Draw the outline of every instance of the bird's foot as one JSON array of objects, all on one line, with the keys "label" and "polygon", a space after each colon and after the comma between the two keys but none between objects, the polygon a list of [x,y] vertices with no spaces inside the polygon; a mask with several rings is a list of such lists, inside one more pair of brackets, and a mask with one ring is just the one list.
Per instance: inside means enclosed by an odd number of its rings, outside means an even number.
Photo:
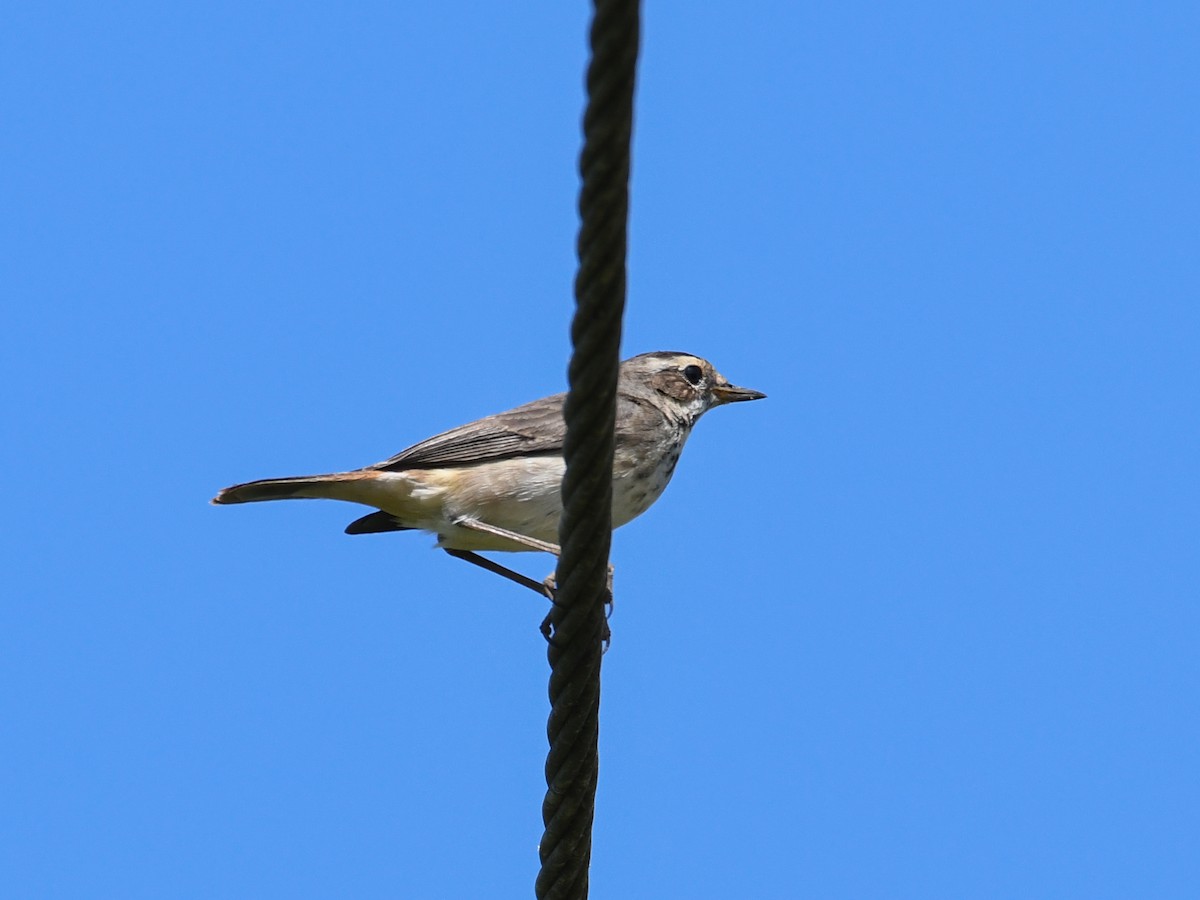
[{"label": "bird's foot", "polygon": [[[606,652],[611,642],[611,630],[608,623],[614,609],[613,590],[615,567],[610,563],[607,569],[604,606],[605,610],[603,632],[601,638]],[[553,603],[557,603],[557,586],[555,573],[551,573],[541,582],[543,591],[549,600]],[[548,642],[552,639],[554,628],[552,620],[553,616],[553,610],[545,617],[539,629]]]}]

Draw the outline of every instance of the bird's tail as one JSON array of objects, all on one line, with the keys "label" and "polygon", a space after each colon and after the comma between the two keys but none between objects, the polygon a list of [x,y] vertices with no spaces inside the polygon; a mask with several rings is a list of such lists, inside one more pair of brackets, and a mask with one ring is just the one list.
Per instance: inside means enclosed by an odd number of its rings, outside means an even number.
[{"label": "bird's tail", "polygon": [[370,483],[376,479],[377,473],[366,471],[352,471],[352,472],[258,480],[225,488],[216,495],[211,502],[219,505],[287,499],[312,498],[347,500],[372,504],[366,495],[370,490]]}]

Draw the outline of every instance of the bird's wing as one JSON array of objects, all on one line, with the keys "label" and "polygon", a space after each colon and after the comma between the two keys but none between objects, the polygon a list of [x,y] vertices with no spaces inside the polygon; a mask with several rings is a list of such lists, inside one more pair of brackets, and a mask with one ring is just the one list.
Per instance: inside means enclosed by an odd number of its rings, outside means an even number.
[{"label": "bird's wing", "polygon": [[515,457],[561,454],[565,429],[562,410],[565,394],[557,394],[447,431],[407,448],[389,459],[367,468],[385,471],[442,468],[508,459]]}]

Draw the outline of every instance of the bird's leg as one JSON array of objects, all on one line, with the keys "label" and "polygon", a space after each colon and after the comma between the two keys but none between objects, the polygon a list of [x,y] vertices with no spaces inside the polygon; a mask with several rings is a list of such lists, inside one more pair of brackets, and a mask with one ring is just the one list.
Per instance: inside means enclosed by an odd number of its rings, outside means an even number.
[{"label": "bird's leg", "polygon": [[[521,544],[533,550],[544,551],[557,557],[561,555],[561,549],[559,545],[537,539],[474,519],[464,517],[453,521],[456,526],[485,533]],[[613,565],[609,563],[607,569],[606,589],[611,596],[613,586],[614,570]],[[555,590],[555,577],[553,573],[544,580],[543,585],[549,590]]]},{"label": "bird's leg", "polygon": [[463,517],[453,520],[455,526],[488,534],[520,544],[532,550],[547,552],[558,557],[561,553],[561,548],[556,544],[543,541],[471,518]]},{"label": "bird's leg", "polygon": [[476,553],[469,551],[455,549],[443,548],[450,556],[466,561],[505,578],[525,587],[552,601],[554,597],[552,590],[545,583],[540,583]]},{"label": "bird's leg", "polygon": [[[555,602],[557,590],[555,574],[551,573],[540,584],[491,560],[471,552],[446,549],[446,552],[507,578],[544,596]],[[456,526],[488,534],[523,545],[533,550],[548,552],[557,557],[561,555],[561,546],[537,539],[468,517],[462,517],[453,521]],[[613,586],[614,566],[609,562],[607,569],[605,611],[606,620],[611,616],[613,608]],[[549,640],[550,634],[550,616],[542,624],[542,632]],[[609,642],[608,629],[606,623],[605,645]]]},{"label": "bird's leg", "polygon": [[[448,554],[471,563],[515,582],[553,601],[555,593],[551,584],[537,582],[494,561],[470,551],[443,548]],[[526,547],[532,550],[548,552],[556,556],[561,552],[557,545],[546,542],[468,517],[461,517],[452,522],[456,526],[501,538]]]}]

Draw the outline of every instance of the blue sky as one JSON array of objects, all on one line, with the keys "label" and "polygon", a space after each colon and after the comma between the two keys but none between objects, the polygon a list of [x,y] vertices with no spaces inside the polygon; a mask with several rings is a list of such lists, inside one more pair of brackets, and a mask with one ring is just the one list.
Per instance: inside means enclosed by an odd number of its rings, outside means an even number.
[{"label": "blue sky", "polygon": [[[769,400],[716,411],[701,423],[663,500],[616,535],[617,599],[605,668],[593,896],[630,898],[1194,897],[1200,880],[1199,617],[1200,312],[1199,17],[1193,4],[662,4],[647,8],[637,108],[626,354],[666,348],[698,353]],[[319,502],[212,508],[207,499],[233,481],[365,466],[435,432],[565,386],[587,8],[578,4],[118,5],[64,3],[9,9],[0,43],[4,421],[5,583],[0,610],[0,869],[12,897],[530,897],[537,866],[547,705],[543,605],[523,590],[433,551],[426,535],[343,536],[359,508]],[[528,554],[508,560],[540,579],[552,561]]]}]

